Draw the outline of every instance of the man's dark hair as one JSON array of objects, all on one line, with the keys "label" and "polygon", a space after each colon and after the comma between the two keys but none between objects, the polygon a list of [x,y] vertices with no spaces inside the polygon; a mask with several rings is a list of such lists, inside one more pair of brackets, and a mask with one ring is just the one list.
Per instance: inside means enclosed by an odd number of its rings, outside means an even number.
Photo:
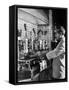
[{"label": "man's dark hair", "polygon": [[56,26],[56,32],[63,35],[65,34],[65,29],[61,26]]}]

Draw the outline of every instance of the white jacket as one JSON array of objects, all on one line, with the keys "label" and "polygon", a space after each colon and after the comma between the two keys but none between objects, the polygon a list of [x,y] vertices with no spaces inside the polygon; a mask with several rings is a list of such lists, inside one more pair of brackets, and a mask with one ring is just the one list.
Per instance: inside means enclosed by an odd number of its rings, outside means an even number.
[{"label": "white jacket", "polygon": [[53,77],[57,79],[61,79],[65,78],[65,37],[63,35],[62,38],[60,42],[59,43],[56,48],[48,53],[46,54],[48,55],[46,55],[49,60],[53,58],[53,65],[52,63],[53,71]]}]

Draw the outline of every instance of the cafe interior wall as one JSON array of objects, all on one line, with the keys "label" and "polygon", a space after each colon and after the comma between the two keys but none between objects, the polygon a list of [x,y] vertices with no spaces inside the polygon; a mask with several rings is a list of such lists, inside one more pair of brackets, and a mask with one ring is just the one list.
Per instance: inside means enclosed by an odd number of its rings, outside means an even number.
[{"label": "cafe interior wall", "polygon": [[[25,39],[25,32],[24,25],[25,23],[27,27],[27,31],[28,31],[32,31],[33,27],[35,30],[37,34],[38,30],[38,24],[49,25],[49,21],[47,16],[45,12],[41,9],[33,9],[23,8],[19,8],[18,11],[18,30],[22,29],[20,30],[22,30],[22,34],[21,38],[24,39]],[[46,35],[43,37],[41,38],[47,40],[48,44],[49,48],[50,47],[50,43],[52,39],[52,29],[47,26],[47,28],[45,30],[47,31],[47,35]],[[29,32],[28,33],[28,38],[30,38],[30,36]],[[34,38],[34,36],[31,37]],[[48,16],[49,16],[49,15],[48,14]],[[36,34],[36,36],[37,36],[37,35]]]}]

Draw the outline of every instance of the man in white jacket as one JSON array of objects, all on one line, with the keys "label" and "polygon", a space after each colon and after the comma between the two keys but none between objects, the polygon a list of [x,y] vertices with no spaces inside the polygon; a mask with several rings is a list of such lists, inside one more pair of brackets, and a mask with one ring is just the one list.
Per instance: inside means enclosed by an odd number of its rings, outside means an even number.
[{"label": "man in white jacket", "polygon": [[64,79],[65,77],[65,35],[64,37],[65,31],[64,29],[61,25],[61,29],[59,31],[58,29],[55,35],[57,39],[60,39],[60,41],[54,50],[51,51],[46,54],[47,59],[49,60],[53,59],[52,67],[53,69],[53,73],[52,77],[55,79]]}]

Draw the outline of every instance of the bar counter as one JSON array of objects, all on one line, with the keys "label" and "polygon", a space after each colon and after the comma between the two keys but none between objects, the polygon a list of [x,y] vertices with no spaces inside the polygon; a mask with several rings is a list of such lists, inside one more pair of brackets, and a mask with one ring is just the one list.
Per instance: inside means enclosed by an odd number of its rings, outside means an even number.
[{"label": "bar counter", "polygon": [[[51,68],[51,64],[50,61],[47,61],[44,56],[40,57],[37,57],[37,53],[33,54],[35,55],[29,55],[29,57],[27,57],[24,59],[20,58],[22,59],[18,60],[19,63],[26,62],[24,63],[28,65],[28,69],[25,68],[24,70],[20,71],[18,71],[18,75],[19,81],[22,80],[26,79],[30,79],[32,81],[39,81],[46,80],[50,79],[49,73]],[[44,61],[45,59],[47,64],[46,68],[45,68],[42,70],[40,70],[40,64],[43,58]],[[48,53],[48,51],[41,51],[41,53]],[[26,71],[26,75],[24,74]],[[27,74],[27,72],[28,72],[28,73]]]}]

